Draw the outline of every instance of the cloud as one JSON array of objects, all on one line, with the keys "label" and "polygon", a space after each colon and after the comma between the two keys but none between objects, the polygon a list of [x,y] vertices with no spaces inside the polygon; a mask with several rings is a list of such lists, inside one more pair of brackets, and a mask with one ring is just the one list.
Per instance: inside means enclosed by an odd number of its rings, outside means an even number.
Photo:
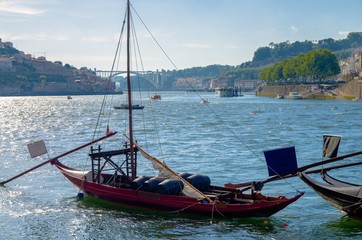
[{"label": "cloud", "polygon": [[4,33],[2,33],[1,36],[8,41],[46,41],[50,40],[57,41],[65,41],[69,40],[69,37],[65,35],[50,35],[42,33],[34,34],[33,34],[13,35]]},{"label": "cloud", "polygon": [[57,36],[53,36],[53,40],[60,41],[68,41],[69,39],[69,37],[64,35],[55,35]]},{"label": "cloud", "polygon": [[293,26],[290,27],[292,33],[297,33],[299,30],[297,27]]},{"label": "cloud", "polygon": [[85,37],[81,39],[84,41],[95,43],[98,43],[107,42],[107,39],[104,37],[96,36],[92,36],[94,37]]},{"label": "cloud", "polygon": [[226,48],[231,49],[240,49],[240,47],[235,45],[228,45],[230,46],[226,46]]},{"label": "cloud", "polygon": [[344,37],[348,37],[346,36],[351,32],[347,31],[339,31],[338,34]]},{"label": "cloud", "polygon": [[33,16],[34,15],[38,15],[43,13],[46,11],[39,9],[25,6],[26,2],[22,2],[22,3],[14,1],[10,1],[2,0],[4,1],[0,1],[0,12],[22,15],[29,15]]},{"label": "cloud", "polygon": [[184,47],[191,48],[201,48],[205,49],[212,48],[212,46],[208,44],[204,44],[192,43],[189,43],[181,45]]}]

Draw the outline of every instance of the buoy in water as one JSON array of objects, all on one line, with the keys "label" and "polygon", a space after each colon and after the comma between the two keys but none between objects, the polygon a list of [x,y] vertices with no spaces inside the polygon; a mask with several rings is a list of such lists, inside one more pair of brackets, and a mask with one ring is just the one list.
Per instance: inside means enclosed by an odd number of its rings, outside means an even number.
[{"label": "buoy in water", "polygon": [[79,199],[83,199],[84,195],[84,193],[80,192],[78,192],[77,197]]}]

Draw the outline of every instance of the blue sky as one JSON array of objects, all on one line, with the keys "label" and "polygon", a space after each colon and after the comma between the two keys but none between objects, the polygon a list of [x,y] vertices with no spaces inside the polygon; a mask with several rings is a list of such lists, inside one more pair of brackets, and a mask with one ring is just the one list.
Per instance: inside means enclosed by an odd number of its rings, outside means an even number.
[{"label": "blue sky", "polygon": [[[252,59],[254,51],[259,47],[266,46],[271,42],[317,40],[328,38],[343,39],[350,32],[362,31],[361,22],[362,0],[305,0],[301,1],[283,0],[133,0],[132,4],[164,50],[172,60],[178,69],[215,64],[235,66]],[[15,47],[37,57],[44,55],[51,61],[61,61],[79,68],[83,66],[105,70],[110,70],[124,14],[125,0],[0,0],[0,38],[4,41],[12,41]],[[158,49],[142,27],[136,25],[145,70],[166,69],[175,68]]]}]

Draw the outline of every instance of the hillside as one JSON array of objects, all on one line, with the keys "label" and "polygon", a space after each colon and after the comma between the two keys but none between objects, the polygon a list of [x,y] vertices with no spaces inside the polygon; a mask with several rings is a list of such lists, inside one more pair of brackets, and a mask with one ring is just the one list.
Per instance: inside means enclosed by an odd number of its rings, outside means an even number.
[{"label": "hillside", "polygon": [[0,38],[0,86],[0,96],[13,95],[43,95],[91,94],[109,92],[115,92],[115,85],[109,81],[96,76],[95,72],[89,69],[85,68],[78,69],[68,64],[63,65],[61,61],[50,62],[43,56],[36,58],[13,47],[12,42],[2,42]]},{"label": "hillside", "polygon": [[249,67],[258,67],[263,66],[280,61],[286,58],[290,58],[296,56],[300,54],[309,52],[313,50],[317,50],[325,48],[330,50],[336,54],[338,58],[343,59],[351,56],[352,51],[358,48],[362,47],[362,32],[352,32],[354,33],[349,33],[346,39],[336,40],[330,38],[317,41],[310,41],[306,40],[303,42],[298,41],[291,43],[287,41],[279,43],[271,43],[267,46],[258,48],[254,53],[254,57],[250,63]]},{"label": "hillside", "polygon": [[[210,66],[203,68],[192,68],[183,70],[183,73],[189,77],[196,77],[207,78],[220,76],[223,72],[226,75],[236,78],[247,79],[258,79],[261,71],[264,67],[280,61],[287,58],[291,58],[301,54],[309,52],[313,50],[326,49],[330,50],[336,55],[339,60],[349,58],[353,51],[359,48],[362,48],[362,32],[350,32],[346,39],[336,40],[330,38],[314,41],[306,40],[302,42],[300,41],[293,42],[287,41],[279,43],[270,43],[268,46],[260,47],[254,52],[253,60],[242,63],[238,66],[219,66],[220,71],[214,72],[214,76],[210,76],[209,71],[203,71],[206,69],[210,68]],[[214,70],[216,65],[212,65]],[[206,74],[199,74],[204,72]]]}]

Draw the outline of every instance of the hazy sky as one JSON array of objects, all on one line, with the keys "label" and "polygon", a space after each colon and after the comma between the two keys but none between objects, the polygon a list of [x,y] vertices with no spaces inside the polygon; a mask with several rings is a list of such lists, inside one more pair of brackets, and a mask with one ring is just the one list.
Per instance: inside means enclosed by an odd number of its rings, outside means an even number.
[{"label": "hazy sky", "polygon": [[[135,0],[131,3],[159,43],[178,69],[215,64],[235,66],[252,59],[254,51],[259,47],[266,46],[271,42],[317,40],[328,38],[343,39],[350,32],[362,31],[362,0],[346,0],[342,1],[328,0]],[[16,48],[37,57],[45,55],[49,61],[61,61],[79,68],[84,66],[104,70],[110,70],[124,16],[125,0],[0,0],[0,37],[3,42],[11,41]],[[145,70],[166,69],[174,68],[149,36],[141,25],[137,23],[138,37]]]}]

